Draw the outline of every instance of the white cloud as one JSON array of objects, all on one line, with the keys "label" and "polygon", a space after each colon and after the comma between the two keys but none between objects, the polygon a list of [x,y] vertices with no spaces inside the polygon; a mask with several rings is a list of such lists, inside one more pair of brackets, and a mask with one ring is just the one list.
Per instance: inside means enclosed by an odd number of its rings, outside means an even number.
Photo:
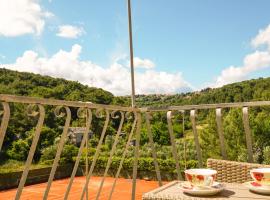
[{"label": "white cloud", "polygon": [[266,50],[255,50],[255,52],[249,54],[244,57],[242,66],[231,66],[223,70],[222,69],[221,75],[219,75],[216,79],[215,83],[210,84],[210,87],[220,87],[226,84],[227,84],[244,80],[248,79],[248,76],[253,72],[261,70],[270,67],[270,25],[262,31],[261,29],[255,38],[251,40],[251,45],[256,48],[260,47],[262,45],[266,45]]},{"label": "white cloud", "polygon": [[37,0],[0,0],[0,36],[13,37],[22,35],[27,34],[33,34],[40,35],[44,28],[46,18],[53,16],[53,14],[49,12],[43,10]]},{"label": "white cloud", "polygon": [[148,59],[142,59],[138,57],[134,57],[134,67],[141,68],[150,69],[155,67],[155,64],[153,63],[154,62]]},{"label": "white cloud", "polygon": [[84,29],[82,27],[78,27],[70,25],[61,25],[63,26],[59,26],[59,30],[58,31],[57,36],[65,38],[70,38],[74,39],[79,37],[80,36],[84,33],[85,33]]},{"label": "white cloud", "polygon": [[[107,68],[104,68],[88,60],[80,60],[80,54],[82,49],[80,45],[75,44],[70,51],[59,50],[57,53],[50,57],[42,57],[33,51],[26,51],[22,56],[18,58],[14,64],[2,64],[0,67],[14,70],[32,72],[45,75],[64,78],[70,80],[74,80],[90,86],[99,87],[112,92],[116,95],[129,95],[131,90],[130,83],[130,69],[122,64],[115,62]],[[171,74],[171,73],[155,71],[154,69],[147,69],[139,72],[135,72],[136,88],[136,93],[139,94],[162,93],[174,93],[184,91],[191,90],[190,85],[185,81],[180,73]]]},{"label": "white cloud", "polygon": [[269,49],[270,47],[270,25],[267,25],[269,26],[264,29],[259,31],[258,35],[251,41],[251,44],[255,47],[259,47],[261,45],[267,45]]}]

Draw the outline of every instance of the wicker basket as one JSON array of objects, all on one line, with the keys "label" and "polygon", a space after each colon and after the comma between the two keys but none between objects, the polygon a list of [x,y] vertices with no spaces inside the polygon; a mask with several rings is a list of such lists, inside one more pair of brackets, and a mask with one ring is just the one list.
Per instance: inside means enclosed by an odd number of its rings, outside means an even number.
[{"label": "wicker basket", "polygon": [[264,165],[251,163],[239,162],[223,160],[212,159],[208,159],[207,162],[207,167],[210,168],[217,170],[217,181],[221,182],[236,183],[243,183],[252,180],[251,176],[250,175],[250,170],[256,168],[266,167],[270,167],[270,165]]}]

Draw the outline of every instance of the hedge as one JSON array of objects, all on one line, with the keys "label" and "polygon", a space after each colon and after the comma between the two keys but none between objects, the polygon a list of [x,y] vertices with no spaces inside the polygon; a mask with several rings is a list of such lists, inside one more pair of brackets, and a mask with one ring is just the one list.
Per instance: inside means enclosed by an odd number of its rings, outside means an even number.
[{"label": "hedge", "polygon": [[[138,159],[138,171],[155,171],[154,160],[153,158],[142,157]],[[169,159],[158,159],[158,164],[161,171],[165,171],[171,173],[175,173],[176,171],[176,166],[175,161],[171,158],[167,158]],[[105,169],[107,164],[108,158],[109,157],[100,156],[97,160],[96,162],[95,169]],[[134,158],[125,158],[123,164],[122,170],[127,170],[129,171],[133,169],[133,166]],[[111,163],[110,170],[115,171],[117,171],[121,161],[121,157],[113,157]],[[192,160],[188,161],[187,162],[187,168],[194,168],[198,166],[198,161]],[[179,163],[181,167],[181,171],[185,170],[184,169],[184,161],[180,161]],[[90,166],[93,160],[93,156],[92,156],[90,157],[89,158],[89,164]],[[85,158],[81,158],[81,164],[85,165]],[[77,158],[73,158],[74,161]]]}]

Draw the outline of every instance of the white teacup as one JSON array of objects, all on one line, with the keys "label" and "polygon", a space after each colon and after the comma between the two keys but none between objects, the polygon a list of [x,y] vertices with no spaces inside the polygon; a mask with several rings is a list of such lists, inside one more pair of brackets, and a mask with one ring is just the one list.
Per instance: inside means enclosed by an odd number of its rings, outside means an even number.
[{"label": "white teacup", "polygon": [[187,169],[189,170],[185,170],[185,174],[186,180],[192,185],[190,186],[201,187],[208,187],[212,186],[214,181],[215,181],[217,172],[216,170],[208,169]]},{"label": "white teacup", "polygon": [[260,183],[262,186],[270,189],[270,168],[258,168],[256,169],[252,169],[250,172],[250,174],[254,181]]}]

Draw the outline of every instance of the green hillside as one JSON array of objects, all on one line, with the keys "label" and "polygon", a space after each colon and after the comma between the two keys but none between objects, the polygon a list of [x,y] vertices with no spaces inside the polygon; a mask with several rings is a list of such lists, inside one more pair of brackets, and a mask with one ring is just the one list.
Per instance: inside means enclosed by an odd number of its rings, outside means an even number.
[{"label": "green hillside", "polygon": [[[70,81],[63,79],[23,72],[19,72],[0,68],[0,93],[5,94],[9,94],[38,97],[61,99],[75,101],[90,101],[95,103],[108,104],[115,104],[129,106],[130,104],[130,96],[116,97],[109,92],[102,89],[87,86],[74,81]],[[217,103],[250,101],[263,100],[270,100],[270,78],[260,78],[227,85],[220,88],[213,89],[209,88],[204,89],[199,92],[193,92],[171,95],[162,95],[158,94],[148,95],[136,95],[136,100],[137,106],[166,106],[173,105],[196,104]]]},{"label": "green hillside", "polygon": [[167,95],[136,95],[136,101],[138,106],[163,106],[176,105],[199,104],[224,103],[233,102],[261,101],[262,100],[270,100],[270,78],[260,78],[226,85],[220,88],[213,88],[215,89],[208,88],[204,89],[199,92],[192,92],[183,94]]},{"label": "green hillside", "polygon": [[57,78],[53,78],[48,76],[44,76],[31,73],[19,72],[0,68],[0,94],[12,94],[22,96],[27,96],[49,98],[53,98],[62,100],[81,101],[88,101],[96,103],[105,104],[110,104],[113,102],[114,96],[109,92],[99,88],[90,87],[79,83],[74,81],[68,81],[64,79]]}]

